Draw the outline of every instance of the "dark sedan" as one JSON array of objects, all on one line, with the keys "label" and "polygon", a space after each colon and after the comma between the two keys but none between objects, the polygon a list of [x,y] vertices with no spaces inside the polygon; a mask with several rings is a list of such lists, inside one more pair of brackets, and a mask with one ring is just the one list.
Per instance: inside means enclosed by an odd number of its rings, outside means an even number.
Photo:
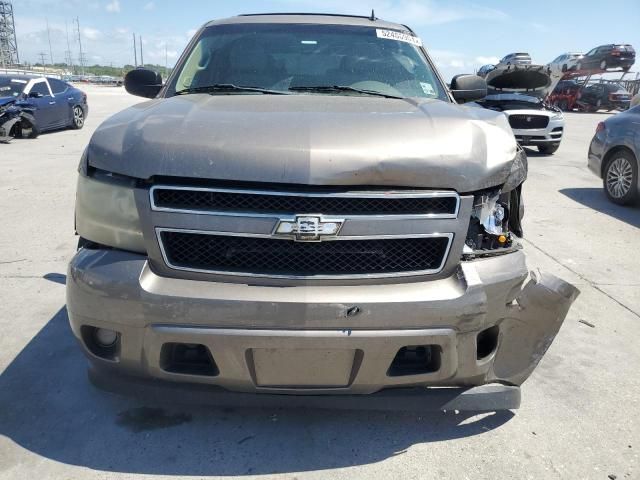
[{"label": "dark sedan", "polygon": [[588,161],[588,168],[602,179],[606,195],[612,201],[618,204],[624,205],[636,202],[640,195],[639,170],[640,148],[640,106],[636,106],[627,111],[610,117],[603,122],[599,123],[589,148]]},{"label": "dark sedan", "polygon": [[614,110],[626,110],[630,107],[631,94],[618,84],[614,83],[600,83],[593,84],[581,90],[578,103],[587,111],[596,111],[602,109],[609,111]]},{"label": "dark sedan", "polygon": [[587,52],[581,60],[577,63],[576,68],[578,71],[583,70],[597,70],[602,71],[613,68],[621,68],[625,71],[628,71],[635,61],[635,50],[630,44],[609,44],[597,47]]},{"label": "dark sedan", "polygon": [[47,131],[70,127],[76,129],[82,128],[88,115],[88,106],[86,94],[73,86],[60,80],[53,78],[13,75],[0,75],[0,105],[11,103],[29,110],[36,119],[36,127],[39,132]]}]

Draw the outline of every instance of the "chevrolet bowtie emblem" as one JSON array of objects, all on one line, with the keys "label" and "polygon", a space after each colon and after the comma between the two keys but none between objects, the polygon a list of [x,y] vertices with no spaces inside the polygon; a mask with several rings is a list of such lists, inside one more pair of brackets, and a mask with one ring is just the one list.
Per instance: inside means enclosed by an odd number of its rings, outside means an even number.
[{"label": "chevrolet bowtie emblem", "polygon": [[291,237],[296,241],[320,241],[324,238],[336,236],[345,220],[329,219],[325,219],[321,216],[301,216],[297,215],[292,219],[281,219],[274,230],[274,235]]}]

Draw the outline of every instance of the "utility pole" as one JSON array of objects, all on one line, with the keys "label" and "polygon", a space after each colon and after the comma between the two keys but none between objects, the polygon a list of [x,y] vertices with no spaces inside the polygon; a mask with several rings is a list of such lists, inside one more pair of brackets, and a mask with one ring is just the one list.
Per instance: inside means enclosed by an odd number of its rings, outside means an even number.
[{"label": "utility pole", "polygon": [[74,74],[72,55],[70,47],[70,45],[68,23],[69,22],[65,21],[66,37],[67,45],[67,49],[65,53],[65,61],[70,68],[72,74]]},{"label": "utility pole", "polygon": [[46,18],[46,24],[48,40],[49,48],[49,57],[51,65],[53,66],[54,62],[52,52],[51,40],[50,35],[50,30],[48,22],[48,18]]},{"label": "utility pole", "polygon": [[78,17],[76,17],[77,31],[79,47],[79,60],[81,68],[81,73],[83,76],[85,75],[84,54],[82,49],[81,36],[80,26]]},{"label": "utility pole", "polygon": [[142,38],[140,34],[139,38],[140,48],[140,59],[141,67],[144,67],[143,52],[143,47]]},{"label": "utility pole", "polygon": [[46,69],[45,58],[47,54],[45,52],[41,52],[38,54],[41,60],[41,64],[43,68],[44,73],[46,74]]},{"label": "utility pole", "polygon": [[165,78],[168,77],[168,59],[167,46],[165,43]]},{"label": "utility pole", "polygon": [[137,61],[137,54],[136,37],[134,32],[133,35],[133,40],[134,58],[134,65],[137,69],[138,64]]}]

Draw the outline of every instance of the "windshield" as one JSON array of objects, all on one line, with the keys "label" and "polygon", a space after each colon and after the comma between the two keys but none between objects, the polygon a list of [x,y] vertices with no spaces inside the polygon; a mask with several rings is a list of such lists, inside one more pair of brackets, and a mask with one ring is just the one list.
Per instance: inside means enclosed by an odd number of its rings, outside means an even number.
[{"label": "windshield", "polygon": [[0,77],[0,97],[17,97],[21,95],[27,82],[26,80],[8,78],[6,77]]},{"label": "windshield", "polygon": [[[424,97],[448,100],[445,90],[419,47],[420,39],[406,33],[367,27],[336,25],[284,24],[226,24],[206,28],[181,65],[168,90],[170,96],[178,92],[198,91],[213,85],[251,87],[292,94],[361,95],[368,91],[401,97]],[[256,94],[257,92],[233,90],[229,88],[221,88],[207,92],[213,94]],[[325,88],[334,86],[352,87],[348,89]],[[326,87],[318,90],[312,87]]]}]

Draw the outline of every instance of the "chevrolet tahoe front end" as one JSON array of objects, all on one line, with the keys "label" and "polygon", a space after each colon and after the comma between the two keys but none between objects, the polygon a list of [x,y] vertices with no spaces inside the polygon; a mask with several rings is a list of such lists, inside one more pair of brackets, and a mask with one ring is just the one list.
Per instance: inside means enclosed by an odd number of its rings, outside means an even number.
[{"label": "chevrolet tahoe front end", "polygon": [[[515,141],[503,114],[456,104],[440,80],[417,37],[405,27],[367,18],[266,14],[212,22],[201,29],[165,85],[158,88],[156,98],[113,116],[96,131],[81,161],[76,202],[76,226],[81,246],[70,264],[67,286],[69,320],[91,364],[91,377],[100,386],[179,385],[263,405],[273,400],[307,399],[317,406],[337,406],[336,399],[348,402],[384,399],[378,406],[388,409],[390,397],[412,408],[428,404],[437,408],[483,410],[519,407],[521,386],[549,347],[579,291],[551,275],[528,273],[519,240],[523,213],[521,187],[526,175],[526,157]],[[344,68],[333,76],[366,75],[387,60],[391,63],[364,86],[341,78],[320,86],[318,78],[294,80],[296,64],[315,51],[316,65],[325,61]],[[216,87],[192,86],[204,61],[226,56],[223,62],[257,62],[266,70],[256,77],[255,69],[238,68],[238,78],[205,80]],[[377,85],[398,58],[398,65],[422,79]],[[334,59],[335,48],[324,50],[339,33],[363,51]],[[243,36],[248,30],[253,35],[276,35],[249,45]],[[274,48],[251,55],[234,50],[240,41],[242,48]],[[279,53],[292,52],[292,44],[304,54],[294,62]],[[217,55],[201,53],[211,47]]]}]

